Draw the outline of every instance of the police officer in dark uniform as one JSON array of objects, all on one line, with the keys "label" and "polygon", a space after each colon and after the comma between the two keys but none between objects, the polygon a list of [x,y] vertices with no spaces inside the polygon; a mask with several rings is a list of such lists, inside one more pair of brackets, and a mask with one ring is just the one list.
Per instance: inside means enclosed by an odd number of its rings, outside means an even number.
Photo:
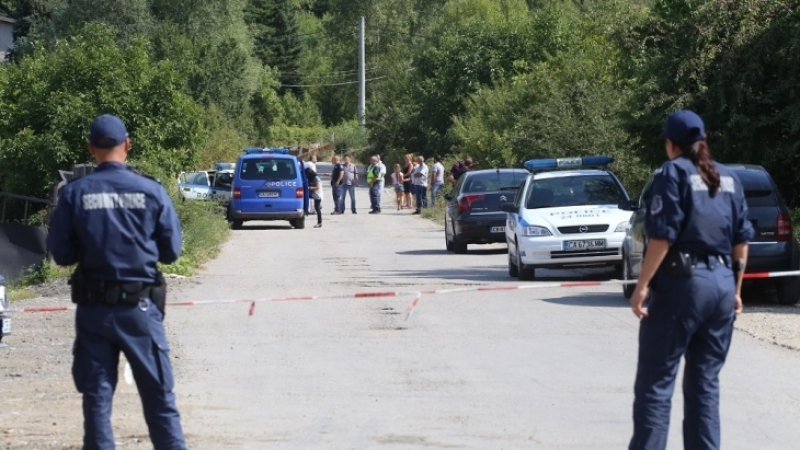
[{"label": "police officer in dark uniform", "polygon": [[115,448],[110,420],[113,394],[116,388],[120,350],[126,355],[136,381],[151,439],[156,450],[182,450],[186,448],[173,390],[173,377],[163,322],[166,285],[155,264],[174,262],[180,254],[182,241],[179,221],[168,195],[157,181],[135,173],[125,164],[130,145],[125,125],[117,116],[101,115],[90,124],[89,149],[99,165],[95,172],[72,182],[63,188],[53,218],[47,242],[48,250],[58,265],[78,264],[71,279],[72,299],[77,305],[73,376],[77,390],[83,394],[84,432],[84,450],[106,450]]},{"label": "police officer in dark uniform", "polygon": [[683,110],[669,116],[661,137],[665,139],[669,160],[656,171],[647,199],[649,203],[645,225],[649,240],[640,277],[631,300],[631,306],[635,315],[640,318],[639,349],[633,413],[634,433],[628,449],[666,449],[672,395],[681,356],[685,356],[683,437],[685,449],[720,449],[719,390],[718,375],[725,361],[731,341],[735,316],[742,311],[741,282],[753,229],[747,218],[747,211],[742,184],[731,171],[713,161],[708,148],[702,119],[695,113]]}]

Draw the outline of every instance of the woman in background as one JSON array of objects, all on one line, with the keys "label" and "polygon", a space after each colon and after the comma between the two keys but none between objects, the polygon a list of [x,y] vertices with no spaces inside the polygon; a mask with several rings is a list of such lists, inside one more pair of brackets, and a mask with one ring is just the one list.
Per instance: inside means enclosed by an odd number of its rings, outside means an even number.
[{"label": "woman in background", "polygon": [[403,187],[405,195],[405,204],[401,207],[409,209],[412,208],[413,201],[412,196],[412,181],[411,176],[414,169],[413,154],[409,153],[404,156],[405,162],[402,172],[403,176]]},{"label": "woman in background", "polygon": [[404,192],[405,192],[404,183],[404,177],[401,168],[400,164],[394,164],[394,171],[391,176],[392,182],[396,196],[396,200],[397,210],[401,210],[403,206]]}]

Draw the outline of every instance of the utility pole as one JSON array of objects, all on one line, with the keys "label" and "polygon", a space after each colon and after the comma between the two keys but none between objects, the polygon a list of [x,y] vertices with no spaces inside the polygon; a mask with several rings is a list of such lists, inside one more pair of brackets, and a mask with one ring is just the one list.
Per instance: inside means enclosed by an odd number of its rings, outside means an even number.
[{"label": "utility pole", "polygon": [[365,99],[366,93],[365,84],[366,80],[365,75],[365,23],[363,16],[359,18],[359,36],[358,40],[359,50],[358,81],[359,90],[358,99],[358,111],[357,111],[359,123],[361,126],[365,126]]}]

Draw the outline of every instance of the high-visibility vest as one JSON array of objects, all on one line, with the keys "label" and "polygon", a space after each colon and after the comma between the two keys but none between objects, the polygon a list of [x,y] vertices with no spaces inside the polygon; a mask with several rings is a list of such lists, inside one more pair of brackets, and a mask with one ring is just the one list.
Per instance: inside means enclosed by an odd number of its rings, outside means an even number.
[{"label": "high-visibility vest", "polygon": [[367,183],[371,185],[374,181],[376,178],[378,174],[374,173],[376,172],[375,168],[379,170],[379,166],[375,165],[370,165],[367,169],[366,178],[367,176]]}]

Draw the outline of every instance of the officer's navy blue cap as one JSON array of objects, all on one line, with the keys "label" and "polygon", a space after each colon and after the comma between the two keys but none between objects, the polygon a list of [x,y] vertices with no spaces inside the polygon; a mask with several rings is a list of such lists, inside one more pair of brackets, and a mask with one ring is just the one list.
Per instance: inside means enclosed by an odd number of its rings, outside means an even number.
[{"label": "officer's navy blue cap", "polygon": [[128,135],[125,125],[119,117],[108,114],[104,114],[95,118],[90,127],[90,131],[89,140],[91,145],[98,148],[109,149],[124,143]]},{"label": "officer's navy blue cap", "polygon": [[688,110],[680,110],[671,114],[667,120],[664,129],[659,137],[665,139],[669,139],[678,146],[688,146],[705,139],[705,135],[704,124],[700,116],[693,112]]}]

